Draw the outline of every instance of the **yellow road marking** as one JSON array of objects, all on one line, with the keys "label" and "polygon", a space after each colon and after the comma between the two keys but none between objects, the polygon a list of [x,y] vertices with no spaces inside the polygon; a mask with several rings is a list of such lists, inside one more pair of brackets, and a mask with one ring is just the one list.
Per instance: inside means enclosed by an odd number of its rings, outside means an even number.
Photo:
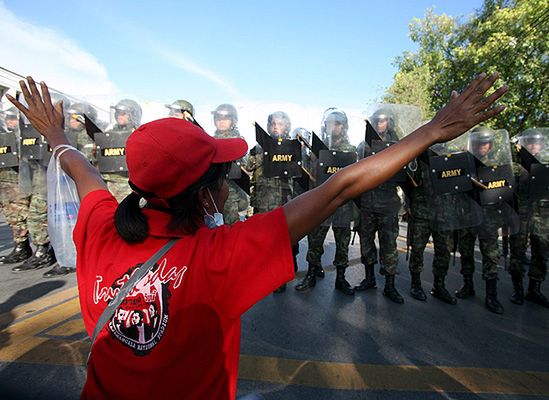
[{"label": "yellow road marking", "polygon": [[436,367],[422,367],[399,365],[371,365],[288,359],[258,356],[242,355],[240,361],[239,378],[241,379],[291,385],[347,390],[386,390],[409,391],[490,393],[545,396],[549,395],[549,373],[534,371],[520,371],[485,368]]},{"label": "yellow road marking", "polygon": [[7,324],[11,324],[13,321],[33,313],[38,312],[51,306],[59,304],[67,300],[78,296],[78,290],[75,286],[68,289],[49,295],[19,306],[8,312],[0,314],[0,326],[4,326]]},{"label": "yellow road marking", "polygon": [[[377,390],[484,393],[542,396],[549,396],[549,372],[508,370],[491,368],[472,368],[436,366],[380,365],[341,363],[324,361],[287,359],[255,355],[242,355],[240,360],[239,379],[340,390]],[[80,315],[78,298],[70,298],[77,292],[68,290],[64,294],[58,293],[14,310],[16,315],[26,315],[25,310],[35,310],[31,317],[16,320],[1,333],[8,338],[8,343],[0,349],[0,361],[54,365],[84,365],[90,343],[89,339],[75,341],[62,338],[85,333],[82,319],[74,317]],[[61,304],[50,306],[64,298]]]}]

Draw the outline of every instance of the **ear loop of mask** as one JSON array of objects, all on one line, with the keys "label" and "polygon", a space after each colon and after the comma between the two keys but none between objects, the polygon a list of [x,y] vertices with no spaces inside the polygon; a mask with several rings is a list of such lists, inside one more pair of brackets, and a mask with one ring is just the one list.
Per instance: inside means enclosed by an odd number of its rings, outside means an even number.
[{"label": "ear loop of mask", "polygon": [[211,229],[224,225],[224,221],[223,214],[219,212],[219,211],[211,193],[209,189],[210,188],[207,188],[210,198],[214,206],[216,211],[213,215],[209,214],[207,210],[203,207],[205,213],[204,218],[204,222],[207,227]]}]

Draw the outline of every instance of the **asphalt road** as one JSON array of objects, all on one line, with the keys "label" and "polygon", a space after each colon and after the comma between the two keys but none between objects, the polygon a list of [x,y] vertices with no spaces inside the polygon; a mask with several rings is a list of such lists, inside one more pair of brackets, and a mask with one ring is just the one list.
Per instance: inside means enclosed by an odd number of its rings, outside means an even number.
[{"label": "asphalt road", "polygon": [[[377,274],[378,288],[351,297],[334,290],[335,272],[331,264],[335,246],[331,234],[326,243],[323,261],[327,274],[311,292],[299,293],[292,289],[305,272],[306,240],[301,243],[300,271],[285,293],[269,295],[243,316],[239,387],[239,394],[258,392],[271,399],[549,399],[549,310],[530,303],[518,307],[508,301],[512,288],[508,273],[500,269],[499,296],[505,307],[505,315],[492,314],[484,308],[484,286],[478,270],[475,276],[476,297],[458,302],[457,306],[447,305],[429,296],[426,302],[415,301],[408,294],[410,279],[404,252],[400,254],[400,274],[396,279],[397,287],[405,298],[405,305],[393,304],[382,295],[382,277]],[[85,358],[90,344],[81,322],[75,274],[58,279],[43,279],[42,270],[13,274],[8,266],[0,266],[0,399],[77,399],[85,379]],[[351,265],[347,272],[349,282],[357,285],[365,272],[359,262],[358,238],[350,250]],[[11,245],[10,231],[0,219],[0,255],[9,252]],[[461,284],[459,259],[447,278],[447,287],[453,291]],[[430,268],[432,250],[426,250],[426,270],[422,275],[424,289],[428,291],[433,283]],[[549,284],[542,289],[549,295]]]}]

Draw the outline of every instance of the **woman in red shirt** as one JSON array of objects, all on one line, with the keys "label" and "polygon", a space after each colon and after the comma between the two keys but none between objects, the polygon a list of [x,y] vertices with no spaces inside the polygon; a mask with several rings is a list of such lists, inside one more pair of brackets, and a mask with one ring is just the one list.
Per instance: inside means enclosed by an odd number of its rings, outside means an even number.
[{"label": "woman in red shirt", "polygon": [[[78,151],[66,151],[60,156],[62,168],[75,180],[81,202],[74,238],[77,251],[77,272],[81,309],[87,332],[92,333],[101,313],[135,270],[170,239],[178,238],[178,242],[156,264],[128,295],[97,338],[88,365],[88,374],[81,398],[132,398],[235,399],[240,339],[240,316],[255,303],[294,276],[291,247],[346,202],[379,185],[432,144],[449,140],[502,111],[502,106],[487,109],[508,90],[504,86],[485,97],[498,76],[481,74],[460,95],[453,91],[451,101],[435,115],[433,120],[386,150],[343,169],[322,185],[299,196],[278,209],[229,226],[222,225],[222,211],[228,194],[225,177],[230,162],[243,156],[248,148],[242,139],[214,139],[197,126],[183,120],[168,118],[144,124],[129,137],[126,146],[126,156],[132,193],[119,205],[109,192],[98,171]],[[28,107],[8,97],[46,138],[52,148],[69,143],[63,131],[62,103],[52,105],[47,85],[41,83],[41,96],[33,79],[20,82]]]}]

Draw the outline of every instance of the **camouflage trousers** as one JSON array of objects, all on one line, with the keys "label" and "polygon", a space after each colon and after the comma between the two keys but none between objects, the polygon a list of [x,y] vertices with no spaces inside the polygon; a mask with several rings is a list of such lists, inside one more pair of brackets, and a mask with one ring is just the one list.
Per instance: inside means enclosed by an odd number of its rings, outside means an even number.
[{"label": "camouflage trousers", "polygon": [[131,189],[128,183],[128,178],[126,174],[107,173],[103,173],[102,176],[104,180],[107,184],[108,189],[115,198],[120,203],[124,198],[130,194]]},{"label": "camouflage trousers", "polygon": [[[329,229],[329,226],[317,226],[308,236],[308,249],[306,259],[309,264],[320,266],[321,264],[321,258],[324,252],[323,245]],[[348,265],[348,249],[351,238],[351,232],[350,228],[344,227],[332,227],[334,234],[336,246],[336,250],[333,265],[337,268],[346,268]]]},{"label": "camouflage trousers", "polygon": [[482,274],[484,280],[497,279],[497,265],[499,257],[498,240],[498,234],[497,227],[491,230],[486,229],[482,229],[482,234],[479,236],[479,227],[460,229],[458,247],[460,255],[461,265],[461,275],[473,274],[475,269],[474,248],[477,237],[479,238],[479,246],[482,257]]},{"label": "camouflage trousers", "polygon": [[410,230],[411,236],[410,241],[411,245],[411,249],[409,267],[410,271],[414,273],[419,273],[423,271],[424,251],[430,236],[433,236],[434,254],[432,269],[434,275],[442,276],[446,276],[448,271],[451,256],[450,251],[451,242],[453,237],[452,231],[433,231],[430,219],[414,217]]},{"label": "camouflage trousers", "polygon": [[540,204],[536,204],[530,217],[522,212],[520,216],[521,223],[519,232],[510,236],[509,244],[510,246],[510,267],[509,271],[512,276],[518,276],[522,278],[525,272],[522,262],[528,246],[528,239],[530,239],[531,251],[531,260],[528,275],[531,279],[542,281],[545,280],[547,269],[547,262],[549,258],[549,205],[541,208]]},{"label": "camouflage trousers", "polygon": [[246,195],[238,186],[234,181],[230,180],[228,182],[229,190],[229,194],[223,211],[224,217],[224,222],[227,224],[232,224],[240,219],[239,215],[239,211],[243,211],[247,209],[248,204],[247,200]]},{"label": "camouflage trousers", "polygon": [[543,207],[538,204],[534,211],[532,222],[532,230],[530,238],[531,246],[531,263],[529,273],[529,277],[535,280],[544,281],[547,271],[547,264],[549,257],[549,201]]},{"label": "camouflage trousers", "polygon": [[364,265],[375,265],[378,260],[378,252],[375,243],[375,234],[378,233],[379,243],[380,248],[379,253],[379,257],[381,262],[380,273],[383,275],[393,275],[397,274],[398,264],[397,239],[399,230],[398,219],[398,214],[393,213],[387,214],[362,209],[360,217],[360,227],[359,231],[360,239],[361,261]]},{"label": "camouflage trousers", "polygon": [[32,241],[36,245],[44,245],[49,243],[47,211],[47,199],[45,195],[39,194],[31,194],[27,222],[28,228]]},{"label": "camouflage trousers", "polygon": [[27,225],[27,221],[29,210],[30,197],[20,193],[17,182],[7,182],[0,179],[1,190],[0,197],[0,208],[3,213],[7,223],[11,226],[14,240],[15,243],[22,243],[28,239],[29,233]]},{"label": "camouflage trousers", "polygon": [[520,219],[519,232],[509,235],[509,254],[510,258],[509,269],[510,276],[518,276],[523,277],[525,271],[522,263],[525,256],[528,244],[528,240],[530,227],[529,224],[530,212],[529,207],[519,206],[519,221]]}]

